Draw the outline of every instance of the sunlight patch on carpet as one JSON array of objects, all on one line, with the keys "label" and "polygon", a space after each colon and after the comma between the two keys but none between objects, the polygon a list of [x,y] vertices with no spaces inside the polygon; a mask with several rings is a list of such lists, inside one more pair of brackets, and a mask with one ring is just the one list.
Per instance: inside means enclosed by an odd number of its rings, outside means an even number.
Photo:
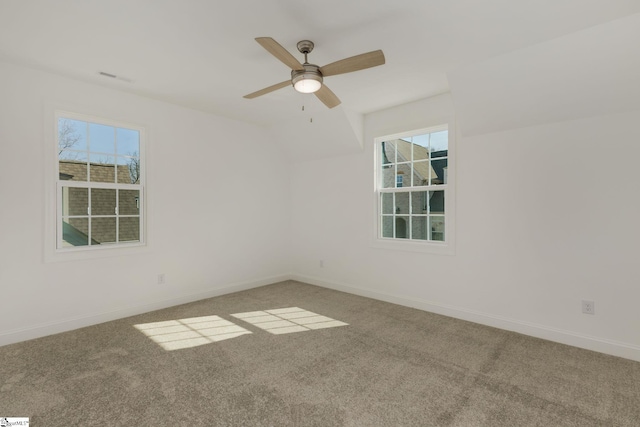
[{"label": "sunlight patch on carpet", "polygon": [[252,332],[218,316],[207,316],[165,321],[134,325],[140,331],[163,348],[168,351],[194,347],[234,338],[243,335],[252,333]]},{"label": "sunlight patch on carpet", "polygon": [[296,307],[275,309],[232,314],[230,315],[273,334],[283,334],[328,328],[343,326],[347,326],[349,324],[324,316]]}]

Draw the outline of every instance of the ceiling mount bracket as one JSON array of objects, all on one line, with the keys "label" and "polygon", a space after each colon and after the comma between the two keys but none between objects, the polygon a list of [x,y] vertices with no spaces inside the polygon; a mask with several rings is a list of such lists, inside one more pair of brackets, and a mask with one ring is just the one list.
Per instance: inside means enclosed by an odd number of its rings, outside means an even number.
[{"label": "ceiling mount bracket", "polygon": [[297,43],[297,49],[302,53],[306,55],[312,52],[314,48],[314,44],[312,41],[306,40],[302,40]]}]

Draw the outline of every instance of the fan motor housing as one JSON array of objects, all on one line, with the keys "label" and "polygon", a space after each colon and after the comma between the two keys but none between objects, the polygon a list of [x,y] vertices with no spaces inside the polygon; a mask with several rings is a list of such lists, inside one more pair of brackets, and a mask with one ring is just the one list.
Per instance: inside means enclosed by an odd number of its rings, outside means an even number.
[{"label": "fan motor housing", "polygon": [[304,79],[315,80],[321,83],[323,82],[323,78],[321,73],[319,70],[320,67],[314,64],[303,63],[304,70],[291,70],[291,81],[295,88],[296,81],[297,82]]}]

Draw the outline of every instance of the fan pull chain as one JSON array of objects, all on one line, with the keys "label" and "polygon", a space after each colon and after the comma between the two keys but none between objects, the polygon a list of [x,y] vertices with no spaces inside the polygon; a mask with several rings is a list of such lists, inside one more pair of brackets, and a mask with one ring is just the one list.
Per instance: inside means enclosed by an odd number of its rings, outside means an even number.
[{"label": "fan pull chain", "polygon": [[[304,113],[305,110],[305,107],[304,102],[306,99],[306,97],[303,97],[303,101],[301,109]],[[314,118],[310,117],[310,123],[313,123],[313,119]]]}]

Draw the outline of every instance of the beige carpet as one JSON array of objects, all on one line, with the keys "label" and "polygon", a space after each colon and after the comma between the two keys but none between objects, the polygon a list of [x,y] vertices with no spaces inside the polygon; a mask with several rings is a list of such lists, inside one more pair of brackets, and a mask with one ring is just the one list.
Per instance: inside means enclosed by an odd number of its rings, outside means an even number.
[{"label": "beige carpet", "polygon": [[640,367],[639,363],[411,309],[296,282],[282,283],[201,301],[0,348],[0,416],[30,417],[31,426],[492,426],[640,426]]}]

